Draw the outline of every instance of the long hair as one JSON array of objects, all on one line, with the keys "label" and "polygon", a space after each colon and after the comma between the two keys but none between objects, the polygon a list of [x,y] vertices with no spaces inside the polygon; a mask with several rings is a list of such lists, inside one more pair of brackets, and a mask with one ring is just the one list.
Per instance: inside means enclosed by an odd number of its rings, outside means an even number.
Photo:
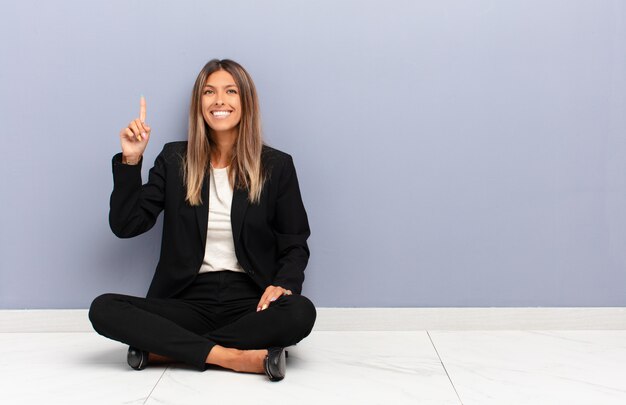
[{"label": "long hair", "polygon": [[231,74],[239,90],[241,101],[241,117],[238,127],[238,135],[233,149],[229,172],[229,181],[232,188],[239,188],[248,190],[248,200],[253,203],[259,202],[265,178],[261,164],[261,155],[263,144],[258,96],[252,79],[245,69],[237,63],[228,59],[219,60],[214,58],[204,66],[198,75],[192,90],[189,116],[187,153],[184,159],[183,167],[184,171],[183,175],[187,189],[186,200],[190,205],[200,205],[202,201],[201,191],[204,178],[209,166],[210,153],[215,144],[211,137],[211,129],[205,122],[201,108],[202,91],[208,77],[215,71],[223,70]]}]

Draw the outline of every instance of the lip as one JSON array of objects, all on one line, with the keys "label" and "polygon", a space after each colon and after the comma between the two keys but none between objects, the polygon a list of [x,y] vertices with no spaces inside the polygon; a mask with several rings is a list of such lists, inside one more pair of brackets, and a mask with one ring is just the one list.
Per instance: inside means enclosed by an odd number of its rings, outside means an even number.
[{"label": "lip", "polygon": [[[233,110],[223,109],[217,109],[213,110],[210,110],[210,115],[215,119],[226,119],[230,117],[230,116],[233,112]],[[229,114],[225,116],[217,116],[213,114],[215,112],[228,112]]]}]

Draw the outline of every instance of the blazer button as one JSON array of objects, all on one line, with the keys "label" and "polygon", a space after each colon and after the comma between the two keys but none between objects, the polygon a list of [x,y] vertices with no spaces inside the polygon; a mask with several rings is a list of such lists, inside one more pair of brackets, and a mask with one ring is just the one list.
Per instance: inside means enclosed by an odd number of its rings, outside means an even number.
[{"label": "blazer button", "polygon": [[249,274],[254,275],[255,274],[254,270],[249,270]]}]

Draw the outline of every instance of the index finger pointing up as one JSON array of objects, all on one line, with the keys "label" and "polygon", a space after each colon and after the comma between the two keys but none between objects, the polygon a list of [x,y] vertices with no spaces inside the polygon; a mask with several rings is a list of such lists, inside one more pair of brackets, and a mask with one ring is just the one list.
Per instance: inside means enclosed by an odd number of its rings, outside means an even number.
[{"label": "index finger pointing up", "polygon": [[140,120],[142,123],[145,122],[146,116],[146,102],[144,97],[142,94],[140,101]]}]

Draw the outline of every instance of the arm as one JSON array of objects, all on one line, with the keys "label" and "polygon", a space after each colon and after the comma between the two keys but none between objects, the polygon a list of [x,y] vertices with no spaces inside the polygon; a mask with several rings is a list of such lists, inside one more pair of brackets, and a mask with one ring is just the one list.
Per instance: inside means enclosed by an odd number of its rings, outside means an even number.
[{"label": "arm", "polygon": [[291,291],[297,294],[301,293],[304,276],[304,271],[307,265],[310,253],[306,240],[308,239],[310,232],[307,215],[302,200],[296,173],[291,157],[289,157],[284,166],[279,179],[279,190],[276,202],[274,228],[276,240],[278,259],[278,269],[272,284]]},{"label": "arm", "polygon": [[152,227],[164,205],[165,175],[164,148],[157,158],[154,166],[150,171],[148,183],[142,186],[141,171],[142,157],[150,137],[151,127],[145,123],[146,115],[146,102],[143,95],[140,100],[140,111],[139,118],[134,119],[127,127],[121,130],[120,137],[122,152],[114,156],[112,162],[113,170],[114,186],[110,201],[109,224],[114,234],[121,238],[129,238],[145,232]]},{"label": "arm", "polygon": [[257,312],[267,308],[282,295],[301,294],[304,273],[310,254],[308,246],[306,241],[310,234],[307,216],[301,197],[295,169],[290,156],[283,168],[279,179],[278,194],[275,209],[275,217],[273,227],[276,243],[278,269],[272,282],[265,290],[257,306]]},{"label": "arm", "polygon": [[164,206],[166,169],[164,153],[165,148],[155,160],[154,167],[150,169],[148,182],[142,186],[141,169],[143,158],[135,165],[123,164],[121,152],[114,156],[112,160],[114,185],[110,200],[109,224],[114,234],[121,238],[129,238],[143,233],[151,229]]}]

